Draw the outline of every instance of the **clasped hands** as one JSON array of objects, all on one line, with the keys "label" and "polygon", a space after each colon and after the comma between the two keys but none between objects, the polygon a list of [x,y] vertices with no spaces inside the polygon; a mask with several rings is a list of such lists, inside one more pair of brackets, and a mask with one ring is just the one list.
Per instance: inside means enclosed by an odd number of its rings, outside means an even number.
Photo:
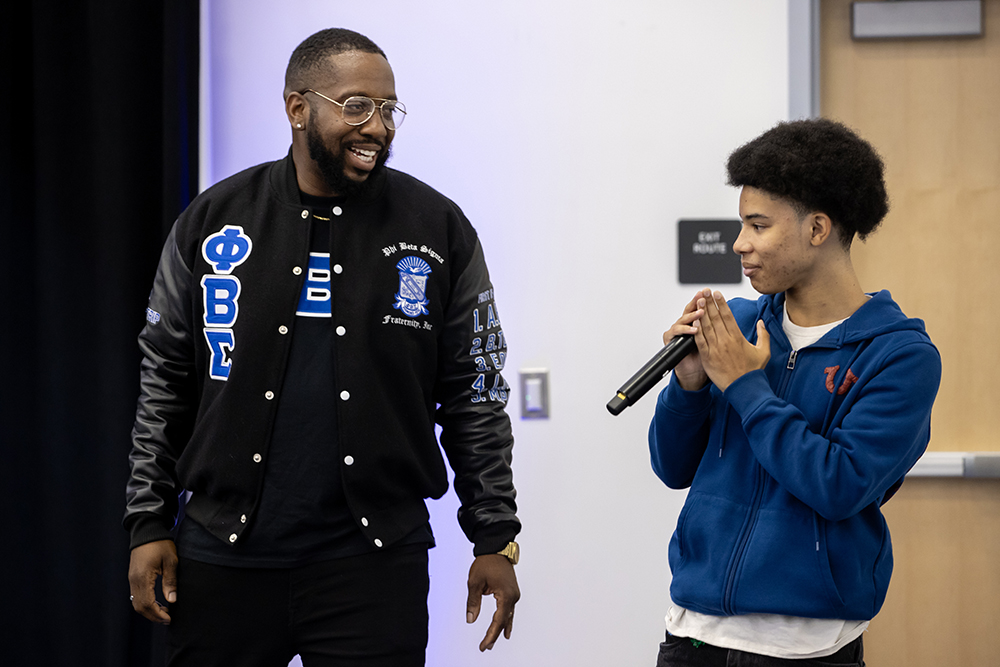
[{"label": "clasped hands", "polygon": [[674,371],[675,377],[683,389],[691,391],[703,388],[710,380],[721,391],[725,391],[731,383],[748,372],[764,368],[770,358],[770,339],[762,320],[757,322],[757,344],[753,345],[744,337],[731,311],[722,294],[706,288],[699,291],[685,307],[683,314],[663,336],[665,344],[675,337],[686,334],[694,335],[698,351],[689,355],[678,364]]}]

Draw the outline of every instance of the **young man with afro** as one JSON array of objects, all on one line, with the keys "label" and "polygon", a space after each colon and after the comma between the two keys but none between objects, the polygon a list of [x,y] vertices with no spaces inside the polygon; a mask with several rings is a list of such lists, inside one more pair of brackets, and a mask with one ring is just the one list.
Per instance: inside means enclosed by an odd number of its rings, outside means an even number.
[{"label": "young man with afro", "polygon": [[884,603],[892,568],[891,542],[881,508],[928,445],[931,409],[940,382],[940,357],[920,320],[906,317],[887,291],[865,293],[853,268],[850,251],[854,238],[866,239],[889,211],[881,160],[873,147],[839,122],[817,119],[780,124],[733,152],[727,163],[729,183],[741,189],[739,208],[743,227],[733,247],[760,299],[724,299],[719,291],[699,290],[663,338],[693,334],[698,350],[682,361],[659,397],[649,433],[652,467],[667,487],[690,490],[669,546],[672,603],[666,617],[667,637],[660,647],[657,666],[810,664],[863,665],[862,633]]}]

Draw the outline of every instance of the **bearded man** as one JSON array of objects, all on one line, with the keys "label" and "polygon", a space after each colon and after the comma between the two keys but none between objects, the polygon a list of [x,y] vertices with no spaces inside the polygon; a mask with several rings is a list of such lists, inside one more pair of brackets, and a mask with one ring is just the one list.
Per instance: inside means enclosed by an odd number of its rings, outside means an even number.
[{"label": "bearded man", "polygon": [[[483,595],[494,594],[498,607],[479,649],[491,649],[501,633],[509,638],[519,590],[514,572],[519,527],[511,468],[512,435],[505,407],[509,387],[501,375],[507,348],[479,238],[459,207],[427,185],[386,165],[394,135],[406,116],[386,55],[371,40],[347,29],[328,29],[307,38],[290,56],[283,95],[293,143],[285,159],[250,168],[204,191],[180,217],[165,242],[139,341],[143,357],[124,524],[131,534],[130,584],[134,609],[152,621],[167,624],[169,665],[285,666],[298,653],[305,666],[423,666],[427,639],[428,550],[434,543],[424,499],[442,496],[449,484],[434,429],[455,473],[460,525],[474,546],[469,578],[468,622],[476,621]],[[180,494],[186,495],[183,518],[175,529]]]}]

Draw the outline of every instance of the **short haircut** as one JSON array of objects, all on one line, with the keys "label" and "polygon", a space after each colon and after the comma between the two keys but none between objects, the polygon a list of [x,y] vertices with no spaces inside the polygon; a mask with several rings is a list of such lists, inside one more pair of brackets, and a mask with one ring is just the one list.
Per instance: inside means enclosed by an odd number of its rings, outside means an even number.
[{"label": "short haircut", "polygon": [[801,216],[813,211],[825,212],[838,229],[840,239],[845,248],[849,248],[855,233],[862,241],[877,228],[889,210],[889,203],[884,181],[884,164],[874,147],[843,124],[827,119],[811,119],[780,123],[755,139],[738,148],[729,156],[727,167],[729,184],[737,187],[750,186],[787,200]]},{"label": "short haircut", "polygon": [[349,51],[358,51],[377,54],[387,59],[386,55],[373,41],[357,32],[341,28],[329,28],[313,34],[298,45],[291,55],[285,74],[285,96],[294,91],[301,91],[312,86],[312,81],[318,72],[328,66],[327,60],[330,56]]}]

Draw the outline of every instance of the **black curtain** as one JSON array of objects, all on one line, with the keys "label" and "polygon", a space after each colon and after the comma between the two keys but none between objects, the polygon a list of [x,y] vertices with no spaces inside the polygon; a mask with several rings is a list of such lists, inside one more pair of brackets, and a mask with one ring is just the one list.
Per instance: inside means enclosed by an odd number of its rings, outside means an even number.
[{"label": "black curtain", "polygon": [[151,665],[159,631],[131,611],[127,580],[128,540],[121,526],[131,425],[137,395],[139,359],[136,342],[161,245],[173,220],[197,191],[198,47],[198,0],[37,0],[8,4],[0,21],[3,133],[0,147],[0,478],[4,513],[0,578],[0,663],[7,665]]}]

